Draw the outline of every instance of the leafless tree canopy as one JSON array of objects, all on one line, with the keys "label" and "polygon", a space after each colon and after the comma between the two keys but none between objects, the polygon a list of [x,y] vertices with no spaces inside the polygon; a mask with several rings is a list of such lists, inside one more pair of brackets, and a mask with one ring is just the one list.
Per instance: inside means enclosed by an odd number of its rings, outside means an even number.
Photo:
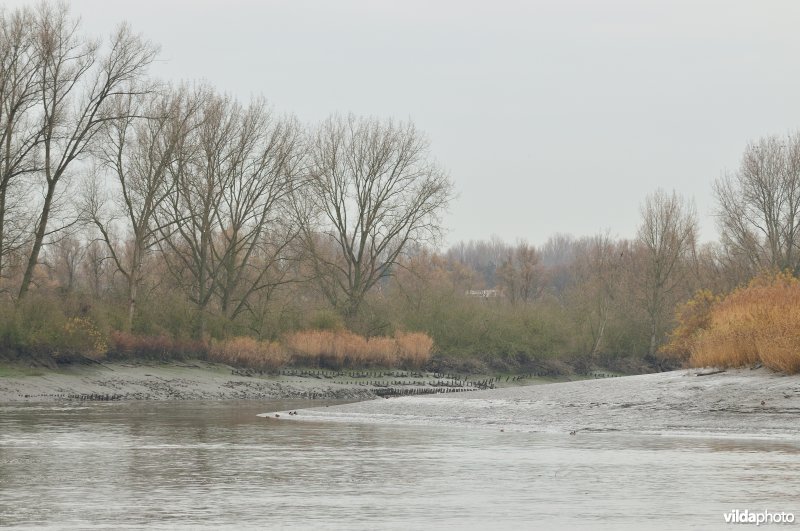
[{"label": "leafless tree canopy", "polygon": [[127,328],[131,328],[134,320],[137,296],[143,277],[143,269],[147,256],[159,240],[162,227],[158,223],[157,214],[169,196],[175,192],[175,184],[169,177],[180,147],[189,134],[201,100],[185,88],[142,95],[131,94],[117,100],[115,114],[121,117],[110,122],[102,133],[99,144],[94,151],[100,167],[93,180],[89,181],[85,195],[84,213],[95,227],[118,271],[126,280],[128,295],[128,309]]},{"label": "leafless tree canopy", "polygon": [[320,286],[331,303],[350,316],[357,314],[367,292],[383,277],[392,273],[392,268],[410,243],[432,242],[440,233],[440,215],[452,197],[452,184],[446,173],[432,161],[427,140],[410,124],[351,117],[334,116],[324,122],[313,135],[310,148],[309,182],[305,194],[303,231]]},{"label": "leafless tree canopy", "polygon": [[207,91],[203,95],[196,122],[182,144],[170,169],[170,191],[159,213],[158,227],[162,234],[162,247],[169,270],[186,288],[190,299],[197,307],[200,335],[204,330],[206,309],[216,297],[222,313],[231,318],[249,309],[252,295],[283,280],[273,275],[281,269],[273,267],[285,257],[285,249],[297,233],[291,218],[290,197],[301,178],[303,150],[299,127],[294,119],[274,117],[263,100],[256,100],[246,107],[231,99]]},{"label": "leafless tree canopy", "polygon": [[[108,123],[121,117],[117,100],[143,90],[138,83],[156,54],[156,47],[136,35],[125,24],[119,27],[106,45],[87,39],[80,34],[78,22],[69,15],[66,4],[41,3],[35,10],[24,8],[0,15],[0,56],[2,73],[0,84],[0,123],[3,146],[0,166],[0,256],[22,246],[21,239],[29,250],[18,294],[23,299],[30,287],[45,238],[60,229],[52,226],[64,185],[74,164],[95,144],[97,136]],[[7,222],[10,195],[18,185],[39,191],[42,196],[36,212],[32,212],[32,224]]]},{"label": "leafless tree canopy", "polygon": [[640,266],[645,306],[650,322],[651,331],[650,354],[654,354],[658,345],[659,337],[663,332],[668,313],[676,301],[671,299],[675,291],[681,284],[686,271],[683,267],[695,252],[697,236],[697,224],[695,209],[674,192],[670,194],[660,190],[647,197],[642,207],[642,222],[638,231],[638,241],[643,250],[643,258]]},{"label": "leafless tree canopy", "polygon": [[734,254],[745,256],[754,271],[762,268],[789,269],[796,273],[800,272],[800,134],[794,133],[785,137],[771,136],[748,145],[744,152],[739,171],[715,182],[715,191],[719,205],[719,219],[723,242]]},{"label": "leafless tree canopy", "polygon": [[543,287],[542,278],[542,269],[539,264],[540,260],[538,253],[534,247],[525,242],[520,242],[517,246],[508,250],[506,256],[497,271],[498,280],[504,291],[505,295],[513,305],[518,302],[525,303],[538,296]]},{"label": "leafless tree canopy", "polygon": [[615,241],[607,234],[601,234],[579,240],[575,243],[576,250],[570,273],[572,283],[569,300],[579,313],[579,320],[587,330],[591,341],[588,350],[591,356],[597,356],[603,347],[609,322],[617,299],[621,299],[620,291],[623,283],[623,268],[626,258],[626,254],[630,254],[628,242],[622,241]]}]

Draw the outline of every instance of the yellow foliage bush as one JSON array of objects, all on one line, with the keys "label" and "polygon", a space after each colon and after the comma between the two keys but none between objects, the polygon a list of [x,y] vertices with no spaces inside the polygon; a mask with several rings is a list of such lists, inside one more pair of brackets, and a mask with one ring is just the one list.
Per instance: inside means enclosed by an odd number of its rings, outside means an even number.
[{"label": "yellow foliage bush", "polygon": [[53,352],[53,357],[58,358],[71,356],[77,354],[96,360],[104,358],[108,350],[108,343],[105,337],[97,328],[91,319],[84,317],[74,317],[66,320],[61,331],[61,337],[59,343],[59,348]]},{"label": "yellow foliage bush", "polygon": [[[800,372],[800,280],[787,273],[758,277],[746,287],[736,290],[721,300],[713,302],[707,312],[705,326],[695,328],[694,332],[687,337],[675,336],[676,348],[680,348],[679,339],[690,352],[689,365],[696,366],[740,367],[760,362],[772,369],[792,374]],[[688,320],[678,326],[692,327]]]},{"label": "yellow foliage bush", "polygon": [[698,290],[693,298],[678,307],[676,314],[677,325],[669,335],[669,342],[658,350],[663,354],[686,361],[691,357],[692,349],[698,333],[708,328],[711,320],[711,310],[720,299],[709,290]]}]

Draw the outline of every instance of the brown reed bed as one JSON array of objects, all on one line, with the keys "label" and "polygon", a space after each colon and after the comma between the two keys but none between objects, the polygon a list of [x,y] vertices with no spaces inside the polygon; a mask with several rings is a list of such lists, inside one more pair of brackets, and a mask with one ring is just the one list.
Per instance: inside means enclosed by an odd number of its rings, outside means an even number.
[{"label": "brown reed bed", "polygon": [[774,370],[792,374],[800,372],[800,280],[786,273],[757,278],[746,287],[737,290],[710,306],[707,323],[693,334],[689,346],[690,353],[689,365],[696,366],[740,367],[760,363]]},{"label": "brown reed bed", "polygon": [[392,337],[380,337],[366,338],[348,331],[308,330],[293,333],[284,338],[284,344],[291,356],[291,364],[333,368],[352,367],[394,367],[419,368],[429,361],[433,348],[433,342],[427,335],[420,333],[399,333]]},{"label": "brown reed bed", "polygon": [[241,367],[247,367],[260,370],[274,371],[285,365],[290,358],[281,344],[275,342],[260,341],[250,337],[235,337],[221,341],[212,341],[208,353],[208,360],[215,362]]},{"label": "brown reed bed", "polygon": [[279,342],[263,341],[248,337],[236,337],[208,342],[189,340],[177,340],[167,336],[140,336],[122,332],[112,332],[108,355],[109,359],[134,359],[163,360],[194,358],[259,370],[274,371],[282,367],[295,366],[330,368],[363,368],[372,367],[418,369],[425,365],[430,359],[434,344],[430,337],[422,333],[398,333],[393,337],[377,337],[367,338],[348,331],[307,330],[289,334]]}]

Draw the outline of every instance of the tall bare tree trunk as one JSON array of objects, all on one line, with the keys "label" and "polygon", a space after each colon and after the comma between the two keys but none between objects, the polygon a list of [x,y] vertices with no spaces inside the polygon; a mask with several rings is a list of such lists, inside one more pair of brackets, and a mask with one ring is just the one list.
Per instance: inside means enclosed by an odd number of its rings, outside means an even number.
[{"label": "tall bare tree trunk", "polygon": [[18,300],[23,300],[27,294],[32,281],[35,268],[38,263],[39,254],[41,250],[46,232],[47,223],[51,211],[53,198],[55,190],[55,181],[48,182],[48,188],[42,208],[40,218],[34,236],[33,246],[29,254],[24,274],[18,295]]}]

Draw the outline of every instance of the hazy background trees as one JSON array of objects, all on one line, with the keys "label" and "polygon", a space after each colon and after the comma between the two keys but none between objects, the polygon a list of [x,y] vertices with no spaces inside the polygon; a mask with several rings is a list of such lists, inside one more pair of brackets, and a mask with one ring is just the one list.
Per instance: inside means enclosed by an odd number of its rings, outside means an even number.
[{"label": "hazy background trees", "polygon": [[575,316],[576,326],[587,340],[583,347],[590,357],[596,357],[606,345],[607,328],[614,317],[615,307],[624,296],[621,292],[623,287],[625,255],[630,253],[629,242],[616,242],[606,232],[593,237],[583,238],[575,242],[575,258],[571,265],[570,275],[573,279],[570,283],[569,294],[567,300]]},{"label": "hazy background trees", "polygon": [[510,248],[506,251],[506,255],[496,272],[497,278],[505,296],[512,305],[518,303],[526,303],[539,296],[543,288],[542,281],[542,272],[539,264],[540,259],[535,248],[525,242],[520,242],[514,248]]}]

